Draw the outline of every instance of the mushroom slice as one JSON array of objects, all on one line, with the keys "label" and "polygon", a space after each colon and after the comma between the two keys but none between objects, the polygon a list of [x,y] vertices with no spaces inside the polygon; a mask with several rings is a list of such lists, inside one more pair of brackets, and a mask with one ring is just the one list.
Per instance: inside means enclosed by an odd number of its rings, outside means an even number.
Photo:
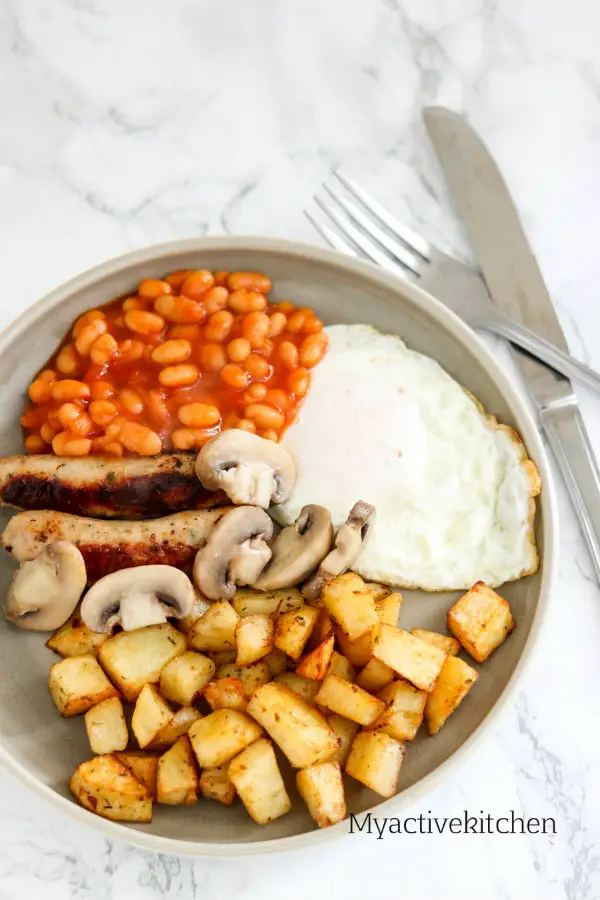
[{"label": "mushroom slice", "polygon": [[235,595],[237,585],[247,585],[255,582],[270,560],[272,551],[268,544],[273,535],[274,526],[272,521],[265,511],[255,506],[241,506],[227,513],[214,528],[206,544],[196,555],[193,577],[196,585],[203,595],[212,600],[224,599],[231,600]]},{"label": "mushroom slice", "polygon": [[306,599],[315,599],[319,596],[323,586],[326,582],[347,571],[358,558],[364,547],[372,531],[375,521],[376,511],[373,506],[363,501],[359,501],[354,504],[346,521],[340,527],[336,536],[334,547],[324,559],[315,575],[303,586],[302,593]]},{"label": "mushroom slice", "polygon": [[330,550],[333,538],[333,528],[329,511],[324,507],[316,505],[308,505],[303,507],[295,523],[283,529],[272,544],[272,556],[270,564],[252,585],[259,590],[269,591],[296,585],[303,581],[323,560]]},{"label": "mushroom slice", "polygon": [[5,600],[5,616],[19,628],[38,631],[51,631],[63,625],[72,614],[85,588],[87,579],[85,563],[82,554],[75,545],[67,541],[60,540],[46,545],[34,559],[23,563],[13,576]]},{"label": "mushroom slice", "polygon": [[232,429],[219,433],[201,449],[196,462],[196,474],[203,486],[210,490],[224,490],[235,505],[254,505],[266,509],[273,503],[280,503],[288,499],[295,483],[296,475],[295,463],[289,452],[280,445],[240,429]]},{"label": "mushroom slice", "polygon": [[81,617],[88,628],[93,632],[110,633],[118,623],[126,632],[150,625],[166,623],[168,617],[183,618],[191,613],[196,599],[193,586],[187,575],[176,567],[165,565],[148,565],[119,570],[99,579],[86,594],[81,605]]}]

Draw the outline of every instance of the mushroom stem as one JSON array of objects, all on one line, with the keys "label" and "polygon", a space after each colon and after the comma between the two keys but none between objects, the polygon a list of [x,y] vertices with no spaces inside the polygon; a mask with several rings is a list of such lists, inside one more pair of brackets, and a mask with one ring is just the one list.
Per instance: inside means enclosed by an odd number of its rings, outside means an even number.
[{"label": "mushroom stem", "polygon": [[317,599],[325,583],[348,570],[360,555],[372,531],[375,521],[376,509],[364,501],[357,501],[352,508],[346,521],[340,527],[335,539],[334,547],[323,560],[317,572],[302,588],[303,596],[308,599]]}]

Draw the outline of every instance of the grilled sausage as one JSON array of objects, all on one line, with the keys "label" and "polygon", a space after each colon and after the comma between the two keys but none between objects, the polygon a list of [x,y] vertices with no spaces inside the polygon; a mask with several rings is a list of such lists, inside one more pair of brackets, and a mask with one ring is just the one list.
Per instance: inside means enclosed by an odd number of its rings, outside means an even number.
[{"label": "grilled sausage", "polygon": [[32,560],[49,541],[69,540],[78,547],[85,560],[89,584],[114,571],[134,566],[152,564],[167,564],[190,571],[197,551],[205,544],[215,524],[231,506],[218,509],[182,512],[163,518],[141,521],[127,521],[121,520],[101,521],[48,510],[20,512],[10,520],[2,535],[2,546],[19,562]]},{"label": "grilled sausage", "polygon": [[22,509],[50,509],[71,514],[105,518],[150,518],[162,516],[182,510],[208,508],[228,502],[225,493],[209,491],[201,485],[194,471],[195,454],[171,453],[151,458],[145,457],[114,459],[103,457],[68,458],[51,455],[15,455],[0,460],[0,505],[11,506]]}]

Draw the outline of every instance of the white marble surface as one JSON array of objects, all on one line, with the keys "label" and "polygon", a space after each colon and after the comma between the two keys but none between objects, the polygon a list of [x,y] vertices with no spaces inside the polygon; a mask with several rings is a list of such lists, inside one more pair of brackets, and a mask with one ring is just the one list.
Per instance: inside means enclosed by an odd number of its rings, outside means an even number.
[{"label": "white marble surface", "polygon": [[[600,206],[600,5],[591,0],[267,0],[0,0],[0,325],[62,280],[94,263],[137,246],[176,237],[227,231],[315,239],[301,212],[322,179],[340,162],[401,217],[442,245],[468,256],[466,240],[452,213],[418,114],[423,103],[443,103],[466,113],[491,144],[514,192],[575,355],[600,369],[600,313],[598,309]],[[314,851],[273,858],[214,861],[157,856],[111,842],[61,816],[10,777],[0,774],[0,898],[95,899],[192,898],[325,897],[402,896],[408,900],[520,900],[527,898],[586,900],[600,896],[600,710],[596,687],[600,680],[600,597],[582,541],[561,490],[562,536],[559,584],[535,658],[516,701],[468,763],[415,808],[448,816],[464,808],[502,814],[508,807],[532,816],[555,816],[559,833],[553,836],[349,837]],[[589,426],[600,453],[599,402],[581,397]]]}]

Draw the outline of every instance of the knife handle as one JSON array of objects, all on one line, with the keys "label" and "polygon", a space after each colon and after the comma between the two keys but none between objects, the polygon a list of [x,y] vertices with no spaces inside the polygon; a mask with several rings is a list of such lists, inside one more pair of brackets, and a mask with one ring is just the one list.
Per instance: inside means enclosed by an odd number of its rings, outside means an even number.
[{"label": "knife handle", "polygon": [[586,428],[577,405],[573,402],[559,407],[550,407],[540,410],[542,427],[553,450],[577,515],[590,552],[598,580],[600,581],[600,473]]}]

